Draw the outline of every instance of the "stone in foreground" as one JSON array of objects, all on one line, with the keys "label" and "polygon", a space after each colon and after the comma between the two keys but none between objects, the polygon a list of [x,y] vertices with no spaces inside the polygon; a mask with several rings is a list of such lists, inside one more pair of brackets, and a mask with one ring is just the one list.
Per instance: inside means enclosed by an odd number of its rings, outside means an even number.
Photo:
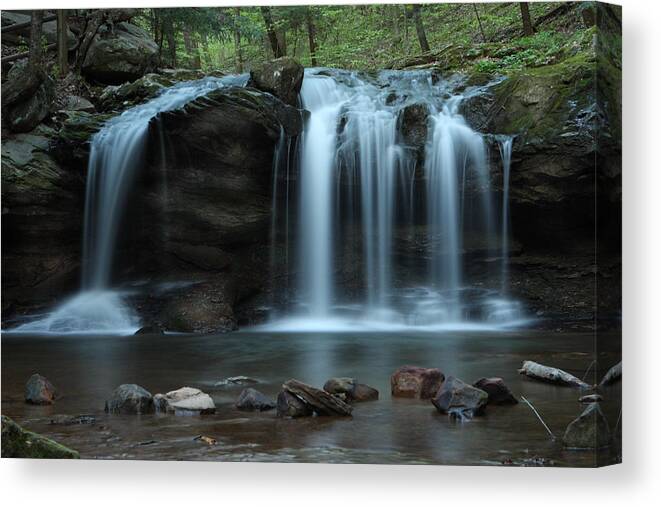
[{"label": "stone in foreground", "polygon": [[351,397],[351,401],[360,402],[369,401],[373,401],[378,400],[379,396],[378,390],[366,384],[357,383]]},{"label": "stone in foreground", "polygon": [[266,411],[274,409],[276,406],[276,402],[257,390],[252,388],[245,388],[240,394],[236,403],[236,408],[245,411]]},{"label": "stone in foreground", "polygon": [[488,394],[484,391],[468,384],[457,378],[451,376],[446,379],[436,397],[432,399],[432,402],[439,412],[463,418],[471,418],[482,414],[488,402]]},{"label": "stone in foreground", "polygon": [[475,382],[473,386],[484,391],[488,394],[488,403],[497,405],[512,404],[517,404],[518,401],[504,382],[502,378],[496,377],[489,378],[482,378]]},{"label": "stone in foreground", "polygon": [[344,396],[347,402],[358,402],[378,400],[379,394],[377,390],[365,384],[357,383],[354,378],[344,377],[336,377],[328,380],[324,385],[323,390],[331,394],[339,396]]},{"label": "stone in foreground", "polygon": [[608,423],[600,407],[599,403],[591,403],[585,409],[578,418],[571,422],[568,426],[563,437],[563,443],[566,448],[573,449],[591,449],[607,447],[610,443],[611,439],[610,430]]},{"label": "stone in foreground", "polygon": [[80,457],[78,452],[36,433],[26,430],[6,416],[1,415],[1,436],[2,458],[23,458],[46,459],[77,459]]},{"label": "stone in foreground", "polygon": [[424,368],[416,366],[402,366],[395,371],[391,377],[391,393],[393,397],[400,397],[426,399],[431,399],[437,394],[445,378],[444,374],[439,370],[435,368]]},{"label": "stone in foreground", "polygon": [[323,390],[318,389],[294,379],[291,379],[283,384],[283,389],[293,395],[297,397],[313,410],[317,415],[324,416],[350,416],[352,411],[352,407],[338,398]]},{"label": "stone in foreground", "polygon": [[523,374],[530,378],[556,384],[587,389],[591,387],[589,385],[580,379],[560,369],[539,364],[533,361],[524,361],[522,368],[518,370],[520,374]]},{"label": "stone in foreground", "polygon": [[57,396],[57,390],[48,379],[38,374],[33,374],[28,380],[25,387],[25,401],[30,404],[41,405],[52,404]]},{"label": "stone in foreground", "polygon": [[277,409],[277,416],[282,417],[290,417],[292,418],[305,417],[313,415],[313,410],[297,397],[290,393],[283,390],[278,394],[276,407]]},{"label": "stone in foreground", "polygon": [[155,409],[153,397],[147,390],[136,384],[123,384],[115,389],[110,399],[106,401],[105,407],[105,411],[109,413],[122,414],[144,414],[153,413]]},{"label": "stone in foreground", "polygon": [[215,413],[216,408],[212,398],[207,394],[198,389],[189,387],[184,387],[164,394],[158,394],[154,396],[154,403],[157,412],[164,412],[173,413],[176,415],[202,415]]}]

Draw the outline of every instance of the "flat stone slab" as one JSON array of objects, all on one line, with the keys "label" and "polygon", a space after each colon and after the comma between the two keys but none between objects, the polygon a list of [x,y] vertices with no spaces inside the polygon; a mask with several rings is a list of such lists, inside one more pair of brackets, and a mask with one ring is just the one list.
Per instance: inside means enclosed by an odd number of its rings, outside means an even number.
[{"label": "flat stone slab", "polygon": [[315,388],[309,385],[294,379],[291,379],[283,384],[283,389],[297,397],[312,409],[316,414],[324,416],[350,416],[352,411],[352,407],[338,398],[323,390]]}]

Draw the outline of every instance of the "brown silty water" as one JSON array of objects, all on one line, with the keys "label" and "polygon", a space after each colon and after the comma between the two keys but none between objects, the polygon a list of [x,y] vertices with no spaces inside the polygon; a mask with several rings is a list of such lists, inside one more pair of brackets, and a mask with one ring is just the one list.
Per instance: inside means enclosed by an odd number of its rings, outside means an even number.
[{"label": "brown silty water", "polygon": [[[505,333],[387,334],[284,334],[245,332],[214,336],[163,335],[122,337],[82,336],[53,337],[2,336],[2,412],[31,430],[41,433],[79,451],[83,459],[118,459],[471,465],[504,464],[536,464],[585,467],[618,462],[621,458],[621,383],[602,390],[602,408],[615,435],[611,448],[598,451],[564,451],[560,442],[564,429],[586,407],[577,401],[584,391],[530,380],[516,371],[526,359],[561,368],[581,378],[589,368],[586,380],[594,384],[620,357],[619,335],[599,336],[600,349],[596,351],[594,334],[568,334],[518,331]],[[512,406],[488,406],[485,415],[462,423],[437,412],[429,401],[390,397],[390,374],[405,363],[435,368],[471,383],[481,377],[501,376],[519,400],[522,396],[531,401],[558,440],[553,440],[525,402]],[[244,386],[216,385],[221,379],[238,375],[253,377],[260,382],[254,387],[274,399],[286,379],[294,378],[319,387],[330,377],[348,376],[379,389],[379,401],[355,404],[351,418],[319,417],[280,419],[274,412],[240,412],[233,405]],[[213,396],[217,414],[204,416],[144,415],[105,415],[104,402],[121,383],[137,383],[153,393],[166,392],[186,385],[199,388]],[[29,376],[37,372],[49,378],[63,395],[52,406],[31,406],[23,401],[23,388]],[[49,424],[56,414],[93,414],[95,423],[69,426]],[[194,438],[200,434],[214,438],[217,444],[211,446]],[[590,366],[597,353],[598,367]]]}]

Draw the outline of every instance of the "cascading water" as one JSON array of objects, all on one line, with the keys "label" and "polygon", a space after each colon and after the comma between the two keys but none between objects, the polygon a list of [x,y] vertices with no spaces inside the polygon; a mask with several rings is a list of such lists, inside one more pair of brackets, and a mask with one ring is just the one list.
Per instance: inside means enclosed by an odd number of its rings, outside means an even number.
[{"label": "cascading water", "polygon": [[503,168],[503,184],[502,205],[501,222],[502,226],[501,237],[501,290],[504,296],[508,290],[509,272],[509,183],[513,141],[513,137],[509,136],[498,138],[500,152]]},{"label": "cascading water", "polygon": [[[302,106],[311,113],[301,143],[299,229],[297,247],[302,267],[298,310],[290,311],[290,318],[274,321],[266,326],[273,330],[339,330],[373,329],[487,327],[512,323],[520,317],[518,305],[498,295],[498,289],[473,289],[464,278],[464,236],[469,227],[465,220],[470,216],[471,228],[484,238],[489,254],[495,254],[494,239],[497,235],[491,198],[489,168],[483,136],[470,128],[458,111],[466,93],[480,93],[470,88],[461,95],[451,91],[460,83],[450,80],[434,83],[429,72],[385,72],[373,79],[330,69],[307,69],[301,92]],[[424,240],[428,270],[421,283],[400,278],[396,265],[398,229],[415,229],[415,209],[424,208]],[[416,182],[416,161],[400,132],[400,115],[407,106],[423,104],[428,110],[427,139],[422,182]],[[359,289],[350,286],[355,273],[346,275],[345,265],[355,266],[360,278]],[[466,197],[466,186],[472,184],[471,202]],[[416,192],[414,185],[424,185],[425,193]]]},{"label": "cascading water", "polygon": [[135,176],[144,161],[149,122],[159,113],[180,108],[189,102],[222,86],[243,85],[248,78],[244,76],[210,77],[197,81],[181,83],[165,90],[154,99],[130,109],[108,121],[100,131],[92,137],[87,179],[83,247],[82,291],[63,303],[51,313],[14,328],[12,332],[41,333],[102,333],[125,334],[134,332],[140,325],[139,319],[131,310],[124,300],[124,292],[112,289],[112,267],[120,225],[125,211],[127,198]]}]

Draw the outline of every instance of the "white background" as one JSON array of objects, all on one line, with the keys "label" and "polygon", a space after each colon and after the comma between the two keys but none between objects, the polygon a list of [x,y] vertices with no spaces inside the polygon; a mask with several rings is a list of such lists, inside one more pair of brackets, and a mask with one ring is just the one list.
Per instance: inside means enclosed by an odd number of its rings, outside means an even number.
[{"label": "white background", "polygon": [[[468,467],[192,463],[174,462],[125,462],[0,460],[0,499],[12,507],[41,505],[48,506],[186,505],[199,504],[234,506],[245,505],[384,505],[519,506],[526,504],[564,506],[582,505],[623,506],[659,504],[661,498],[660,397],[659,363],[661,359],[659,319],[661,312],[659,292],[661,187],[659,108],[661,52],[661,3],[657,0],[622,0],[624,11],[624,164],[623,168],[624,190],[623,252],[624,264],[624,349],[626,377],[624,384],[624,465],[595,470]],[[3,9],[163,6],[228,5],[268,3],[273,5],[309,2],[204,0],[148,1],[54,1],[44,2],[0,0]]]}]

